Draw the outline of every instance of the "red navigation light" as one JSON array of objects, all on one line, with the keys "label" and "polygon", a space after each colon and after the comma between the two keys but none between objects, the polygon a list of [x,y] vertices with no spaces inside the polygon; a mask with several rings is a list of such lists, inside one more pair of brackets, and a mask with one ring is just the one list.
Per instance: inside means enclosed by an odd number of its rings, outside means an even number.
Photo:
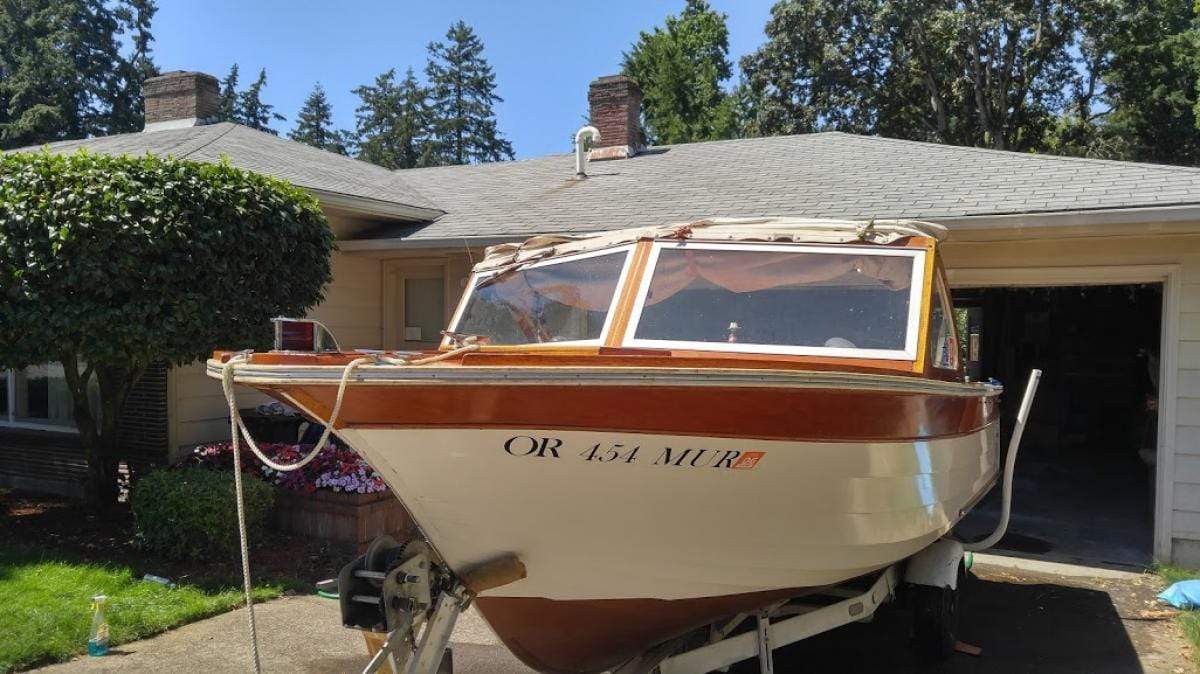
[{"label": "red navigation light", "polygon": [[314,351],[315,337],[315,325],[307,321],[284,321],[279,323],[280,329],[280,338],[276,348],[285,351],[300,351],[309,352]]}]

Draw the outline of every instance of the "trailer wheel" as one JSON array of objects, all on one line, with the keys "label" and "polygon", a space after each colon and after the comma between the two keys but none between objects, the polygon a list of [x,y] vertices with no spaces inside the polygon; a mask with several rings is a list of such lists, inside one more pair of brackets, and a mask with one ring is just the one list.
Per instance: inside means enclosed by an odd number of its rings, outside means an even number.
[{"label": "trailer wheel", "polygon": [[945,660],[953,653],[957,640],[960,596],[966,580],[965,565],[959,563],[956,588],[915,585],[909,586],[914,618],[914,640],[918,655],[924,660],[938,662]]}]

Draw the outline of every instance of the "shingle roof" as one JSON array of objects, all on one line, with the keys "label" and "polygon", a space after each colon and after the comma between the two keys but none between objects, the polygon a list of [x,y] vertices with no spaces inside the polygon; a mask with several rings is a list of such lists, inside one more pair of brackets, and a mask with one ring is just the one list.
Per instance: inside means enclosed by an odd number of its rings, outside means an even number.
[{"label": "shingle roof", "polygon": [[[284,179],[298,186],[312,190],[431,211],[440,209],[408,183],[406,177],[378,166],[325,151],[228,122],[176,129],[123,134],[79,140],[49,143],[52,152],[71,152],[79,148],[98,153],[140,155],[148,153],[205,162],[214,162],[226,155],[233,166]],[[27,147],[20,151],[37,151],[40,147]],[[432,212],[425,214],[426,219],[438,214]]]},{"label": "shingle roof", "polygon": [[709,217],[770,215],[806,217],[939,219],[972,216],[1154,207],[1200,203],[1200,169],[1026,154],[834,133],[813,134],[699,143],[654,148],[631,159],[589,163],[587,180],[574,181],[574,155],[555,155],[513,162],[400,171],[407,181],[448,212],[430,225],[388,233],[411,240],[581,232],[652,225]]}]

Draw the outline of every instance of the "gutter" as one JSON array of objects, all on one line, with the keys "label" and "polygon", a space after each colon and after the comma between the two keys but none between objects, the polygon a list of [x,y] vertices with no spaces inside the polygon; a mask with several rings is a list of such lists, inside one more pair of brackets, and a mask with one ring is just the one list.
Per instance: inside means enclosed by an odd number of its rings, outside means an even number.
[{"label": "gutter", "polygon": [[442,210],[430,207],[420,207],[312,188],[302,187],[318,199],[321,205],[333,208],[352,211],[378,217],[417,222],[428,222],[446,214]]},{"label": "gutter", "polygon": [[1177,205],[1118,208],[1083,209],[1078,210],[961,216],[929,217],[923,219],[945,225],[955,231],[993,229],[1010,229],[1056,227],[1082,227],[1102,225],[1140,225],[1191,222],[1200,222],[1200,203],[1186,203]]},{"label": "gutter", "polygon": [[[1167,206],[958,216],[917,216],[913,218],[949,227],[951,242],[1122,235],[1187,234],[1200,233],[1200,202]],[[390,238],[349,240],[338,242],[342,251],[377,251],[473,247],[484,247],[503,243],[520,242],[542,233],[524,234],[414,238]],[[574,235],[583,235],[590,232],[570,232]]]},{"label": "gutter", "polygon": [[357,251],[361,252],[398,250],[454,248],[480,248],[505,243],[521,242],[539,234],[530,233],[517,235],[477,236],[466,236],[443,238],[389,238],[348,240],[338,241],[338,249],[343,252]]}]

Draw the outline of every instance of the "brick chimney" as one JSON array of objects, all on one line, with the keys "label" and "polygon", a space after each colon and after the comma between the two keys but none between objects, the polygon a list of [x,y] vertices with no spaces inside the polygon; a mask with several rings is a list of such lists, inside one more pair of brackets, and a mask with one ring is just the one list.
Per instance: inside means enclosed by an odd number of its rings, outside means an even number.
[{"label": "brick chimney", "polygon": [[143,87],[145,125],[144,132],[189,127],[215,123],[219,112],[219,84],[216,78],[205,73],[186,71],[173,71],[145,80]]},{"label": "brick chimney", "polygon": [[588,160],[621,159],[631,157],[639,152],[645,144],[640,124],[640,111],[642,99],[641,89],[635,80],[623,75],[613,75],[599,78],[590,83],[588,97],[590,109],[590,123],[600,131],[600,140],[592,146]]}]

